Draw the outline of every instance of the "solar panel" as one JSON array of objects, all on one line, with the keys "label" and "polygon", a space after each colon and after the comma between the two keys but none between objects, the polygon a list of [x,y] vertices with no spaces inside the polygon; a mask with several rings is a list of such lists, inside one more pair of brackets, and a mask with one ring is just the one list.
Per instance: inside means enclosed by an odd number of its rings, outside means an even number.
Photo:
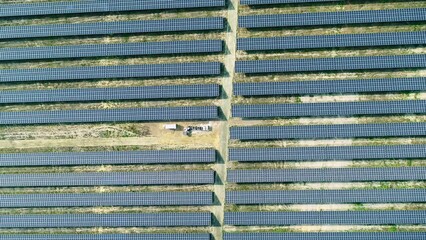
[{"label": "solar panel", "polygon": [[0,39],[38,38],[43,37],[83,36],[96,35],[126,34],[139,33],[175,32],[192,31],[222,30],[224,27],[224,18],[220,17],[212,17],[210,18],[196,18],[176,19],[156,20],[134,21],[112,22],[98,22],[90,23],[68,24],[39,25],[17,26],[0,27]]},{"label": "solar panel", "polygon": [[426,113],[426,101],[408,101],[385,101],[363,102],[341,102],[319,103],[308,103],[286,104],[267,104],[245,105],[234,105],[232,109],[233,117],[248,118],[263,118],[286,117],[304,117],[327,116],[342,116],[365,115],[378,115],[401,114],[417,114]]},{"label": "solar panel", "polygon": [[190,226],[211,226],[211,213],[146,213],[144,214],[65,214],[43,215],[0,215],[0,228],[65,228],[88,227],[167,227]]},{"label": "solar panel", "polygon": [[371,137],[391,137],[414,136],[426,136],[426,123],[390,123],[386,124],[349,124],[327,125],[315,125],[293,126],[264,126],[242,127],[231,127],[231,139],[250,140],[262,140],[285,139],[314,139],[337,138],[348,138]]},{"label": "solar panel", "polygon": [[61,234],[62,235],[56,234],[49,235],[43,234],[36,234],[14,235],[2,235],[2,240],[115,240],[119,239],[122,240],[210,240],[210,234],[206,233],[206,234],[183,233],[185,234],[65,234],[67,235]]},{"label": "solar panel", "polygon": [[52,166],[75,165],[93,165],[116,164],[167,164],[190,163],[214,163],[216,160],[216,151],[213,149],[207,149],[203,150],[162,150],[140,151],[124,151],[102,152],[66,152],[44,153],[18,153],[0,154],[0,167],[21,166]]},{"label": "solar panel", "polygon": [[356,57],[330,58],[304,59],[269,60],[239,61],[236,62],[236,71],[239,73],[251,74],[272,73],[299,72],[331,71],[352,70],[365,70],[388,69],[419,68],[426,67],[426,55],[402,55],[398,56],[378,56]]},{"label": "solar panel", "polygon": [[86,207],[109,206],[194,206],[213,205],[213,192],[143,192],[139,193],[133,192],[128,193],[97,193],[67,194],[20,194],[0,195],[0,208],[25,208],[29,207],[34,208],[43,207],[41,208],[54,207]]},{"label": "solar panel", "polygon": [[228,181],[236,183],[258,183],[293,182],[346,182],[369,181],[405,181],[426,180],[426,168],[422,167],[402,167],[400,168],[347,168],[297,169],[275,169],[253,170],[232,170],[228,171]]},{"label": "solar panel", "polygon": [[389,189],[387,190],[313,190],[291,191],[231,191],[226,194],[227,203],[232,204],[242,204],[246,205],[259,204],[319,204],[342,203],[421,203],[426,202],[426,189]]},{"label": "solar panel", "polygon": [[426,21],[426,8],[414,8],[412,9],[401,9],[379,10],[357,11],[329,12],[308,13],[294,14],[255,15],[239,17],[239,27],[244,28],[260,28],[283,27],[315,26],[329,25],[364,24],[390,23],[401,22],[407,22]]},{"label": "solar panel", "polygon": [[59,173],[37,174],[4,174],[0,175],[0,187],[47,187],[70,186],[98,186],[102,185],[107,186],[144,185],[164,185],[205,184],[213,184],[214,182],[215,175],[214,171],[168,171],[164,172],[109,172],[75,173]]},{"label": "solar panel", "polygon": [[46,15],[92,13],[127,11],[156,10],[178,9],[193,8],[222,7],[226,5],[224,0],[195,0],[191,1],[179,0],[146,0],[142,1],[126,0],[111,0],[107,1],[103,0],[91,0],[89,1],[67,2],[50,2],[26,4],[2,4],[0,11],[0,17],[34,16]]},{"label": "solar panel", "polygon": [[342,0],[241,0],[240,3],[242,5],[262,5],[281,4],[302,3],[306,3],[323,2],[331,2],[344,1]]},{"label": "solar panel", "polygon": [[150,55],[163,55],[178,54],[201,53],[215,53],[222,52],[223,46],[222,40],[201,40],[197,41],[184,41],[162,42],[135,43],[115,44],[102,44],[84,45],[62,46],[35,47],[27,48],[0,48],[0,61],[23,60],[46,59],[82,58],[91,57],[104,57]]},{"label": "solar panel", "polygon": [[111,88],[93,88],[42,90],[8,91],[0,91],[0,104],[23,103],[63,102],[103,101],[122,100],[159,99],[201,98],[215,98],[220,96],[220,86],[216,84],[207,84],[205,85],[193,85],[159,86],[137,87]]},{"label": "solar panel", "polygon": [[426,223],[426,211],[323,211],[307,212],[300,211],[302,212],[229,212],[225,213],[225,224],[239,226],[259,226],[268,225],[272,226],[281,225],[395,225],[403,225],[422,224]]},{"label": "solar panel", "polygon": [[196,63],[157,64],[145,65],[104,66],[86,67],[50,68],[20,69],[4,70],[0,70],[0,82],[17,82],[40,81],[54,81],[77,80],[102,79],[124,78],[157,77],[170,77],[193,76],[220,75],[221,71],[221,63],[217,62],[198,62]]},{"label": "solar panel", "polygon": [[386,46],[409,45],[417,45],[426,44],[426,32],[394,32],[392,33],[357,34],[356,34],[308,36],[277,37],[265,38],[248,38],[238,39],[238,50],[250,51],[279,50],[300,49],[331,48],[354,47]]},{"label": "solar panel", "polygon": [[301,147],[279,148],[231,148],[229,151],[229,155],[230,161],[247,162],[280,161],[312,161],[335,160],[363,160],[386,159],[405,159],[426,158],[426,145],[390,145],[386,146],[347,146],[325,147]]},{"label": "solar panel", "polygon": [[178,107],[156,108],[119,109],[101,110],[68,110],[19,112],[0,112],[0,125],[17,125],[40,124],[76,123],[90,123],[113,122],[128,122],[151,121],[189,120],[203,120],[218,119],[218,107],[214,106],[204,106],[202,107]]},{"label": "solar panel", "polygon": [[408,240],[406,239],[415,240],[424,240],[426,237],[426,233],[422,232],[322,232],[318,233],[224,233],[224,240],[278,240],[276,239],[285,240],[343,240],[341,239],[350,240]]},{"label": "solar panel", "polygon": [[426,78],[394,78],[390,79],[370,79],[348,80],[303,81],[299,82],[273,82],[251,83],[234,83],[234,95],[251,96],[262,96],[285,95],[321,94],[342,93],[387,92],[412,91],[422,91],[426,90]]}]

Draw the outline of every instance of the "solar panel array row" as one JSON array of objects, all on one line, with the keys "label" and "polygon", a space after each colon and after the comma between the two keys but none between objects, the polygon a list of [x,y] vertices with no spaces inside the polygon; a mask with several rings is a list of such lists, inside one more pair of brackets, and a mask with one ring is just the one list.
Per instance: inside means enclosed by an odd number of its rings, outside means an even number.
[{"label": "solar panel array row", "polygon": [[417,114],[426,113],[426,101],[411,101],[386,101],[364,102],[341,102],[321,103],[275,104],[238,105],[234,105],[232,111],[233,117],[250,118],[262,118],[285,117],[301,117],[324,116],[342,116],[365,115],[377,115],[400,114]]},{"label": "solar panel array row", "polygon": [[128,34],[137,33],[177,32],[192,31],[222,30],[224,27],[224,19],[220,17],[212,17],[210,18],[199,18],[177,19],[157,20],[135,21],[113,22],[102,22],[90,23],[68,24],[38,25],[20,26],[0,27],[0,39],[38,38],[43,37],[85,36],[94,35]]},{"label": "solar panel array row", "polygon": [[205,150],[170,150],[134,151],[95,152],[69,152],[47,153],[20,153],[0,154],[0,167],[19,166],[42,166],[81,165],[92,165],[115,164],[156,164],[179,163],[212,163],[216,161],[216,152],[212,149]]},{"label": "solar panel array row", "polygon": [[403,167],[401,168],[354,168],[304,169],[287,169],[283,170],[279,169],[251,170],[234,170],[228,171],[228,181],[236,183],[269,183],[292,182],[346,182],[369,181],[405,181],[426,180],[426,167]]},{"label": "solar panel array row", "polygon": [[294,14],[256,15],[239,17],[239,26],[242,28],[260,28],[283,27],[317,26],[330,25],[356,24],[383,23],[408,22],[426,21],[426,8],[414,8],[412,9],[403,9],[381,10],[355,11],[333,12],[306,13]]},{"label": "solar panel array row", "polygon": [[268,225],[272,226],[277,225],[395,225],[426,224],[426,211],[316,211],[314,212],[229,212],[225,213],[225,224],[239,226],[255,226]]},{"label": "solar panel array row", "polygon": [[215,171],[168,171],[166,172],[110,172],[76,173],[61,173],[39,174],[6,174],[0,175],[0,187],[48,187],[71,186],[101,186],[99,185],[110,186],[139,185],[161,185],[206,184],[213,184],[215,180]]},{"label": "solar panel array row", "polygon": [[0,125],[15,125],[38,124],[76,123],[89,123],[112,122],[158,121],[181,120],[203,120],[218,119],[218,108],[215,106],[205,106],[201,107],[190,107],[156,108],[121,109],[101,110],[69,110],[20,112],[0,112]]},{"label": "solar panel array row", "polygon": [[70,2],[51,2],[27,4],[7,4],[1,6],[0,11],[0,17],[34,16],[48,15],[67,14],[94,13],[128,11],[155,10],[180,9],[190,8],[225,7],[225,0],[195,0],[191,1],[181,0],[146,0],[142,1],[126,0],[111,0],[107,1],[103,0],[93,0],[89,1]]},{"label": "solar panel array row", "polygon": [[242,204],[246,205],[257,204],[318,204],[343,203],[421,203],[426,202],[426,189],[402,189],[398,190],[392,189],[388,190],[313,190],[291,191],[237,191],[227,192],[227,202],[233,204]]},{"label": "solar panel array row", "polygon": [[231,127],[231,139],[250,140],[262,140],[285,139],[315,139],[338,138],[380,137],[391,137],[414,136],[426,136],[426,123],[391,123],[387,124],[349,124],[327,125],[315,125],[293,126],[264,126],[242,127]]},{"label": "solar panel array row", "polygon": [[[210,240],[210,234],[193,234],[190,233],[186,234],[76,234],[70,234],[62,235],[56,234],[50,235],[40,234],[32,235],[34,234],[16,235],[2,235],[2,240],[118,240],[116,239],[125,240]],[[416,238],[412,240],[417,240]]]},{"label": "solar panel array row", "polygon": [[347,93],[381,92],[415,91],[422,91],[426,90],[426,78],[394,78],[392,79],[370,79],[348,80],[336,80],[314,81],[288,82],[273,82],[251,83],[238,83],[234,84],[234,95],[251,96],[291,95],[316,94]]},{"label": "solar panel array row", "polygon": [[426,145],[391,145],[387,146],[347,146],[325,147],[301,147],[279,148],[236,148],[230,149],[229,154],[230,161],[247,162],[278,161],[312,161],[335,160],[363,160],[386,159],[405,159],[426,158]]},{"label": "solar panel array row", "polygon": [[165,86],[130,87],[118,88],[93,88],[46,90],[7,91],[0,91],[0,104],[23,103],[63,102],[103,101],[120,100],[160,99],[198,98],[208,98],[219,97],[220,93],[220,86],[216,84],[208,84],[204,85],[187,85]]},{"label": "solar panel array row", "polygon": [[426,55],[402,55],[398,56],[378,56],[356,57],[330,58],[304,59],[269,60],[239,61],[236,62],[236,71],[239,73],[251,74],[270,73],[301,72],[327,71],[354,70],[366,70],[389,69],[418,68],[426,67]]},{"label": "solar panel array row", "polygon": [[315,36],[274,37],[270,38],[250,38],[238,39],[238,50],[250,51],[271,50],[305,49],[326,48],[357,47],[384,46],[411,45],[415,45],[426,44],[426,32],[395,32],[393,33],[358,34],[331,35]]},{"label": "solar panel array row", "polygon": [[221,72],[221,63],[217,62],[200,62],[196,63],[185,63],[163,64],[139,65],[109,66],[81,67],[59,68],[47,68],[25,69],[0,70],[0,82],[16,82],[39,81],[53,81],[76,80],[103,79],[121,78],[158,77],[169,77],[192,76],[219,75]]},{"label": "solar panel array row", "polygon": [[22,194],[0,195],[0,208],[25,208],[29,207],[33,208],[42,207],[85,207],[108,206],[172,206],[213,205],[213,192],[149,192],[137,193],[133,192],[131,193],[101,193],[65,194]]},{"label": "solar panel array row", "polygon": [[114,44],[79,45],[67,46],[31,47],[33,48],[4,48],[0,49],[0,61],[23,60],[46,59],[76,58],[97,57],[122,56],[149,55],[178,54],[201,53],[213,53],[222,52],[223,48],[223,44],[221,40],[200,40],[198,41],[184,41],[162,42],[136,43]]},{"label": "solar panel array row", "polygon": [[415,240],[424,240],[426,237],[426,233],[422,232],[326,232],[319,233],[226,233],[224,236],[224,240],[291,240],[356,240],[408,240],[406,239]]},{"label": "solar panel array row", "polygon": [[64,228],[87,227],[164,227],[187,226],[211,226],[211,213],[152,213],[150,214],[68,214],[46,215],[0,215],[0,228]]},{"label": "solar panel array row", "polygon": [[341,0],[241,0],[240,3],[242,5],[262,5],[281,4],[302,3],[324,2],[330,2],[343,1]]}]

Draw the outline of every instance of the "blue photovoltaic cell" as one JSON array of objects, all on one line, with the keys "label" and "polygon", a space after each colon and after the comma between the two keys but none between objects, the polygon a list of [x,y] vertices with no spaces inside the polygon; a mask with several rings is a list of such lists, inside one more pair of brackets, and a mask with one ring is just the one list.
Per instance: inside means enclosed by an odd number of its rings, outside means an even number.
[{"label": "blue photovoltaic cell", "polygon": [[240,3],[242,5],[262,5],[281,4],[302,3],[306,3],[323,2],[331,2],[344,1],[342,0],[241,0]]},{"label": "blue photovoltaic cell", "polygon": [[357,34],[307,36],[277,37],[265,38],[248,38],[238,39],[238,50],[252,51],[275,50],[304,49],[327,48],[354,47],[385,46],[410,45],[415,45],[426,44],[426,32],[396,32],[392,33]]},{"label": "blue photovoltaic cell", "polygon": [[323,211],[307,212],[300,211],[302,212],[229,212],[225,213],[225,225],[246,226],[261,226],[292,225],[401,225],[426,224],[426,211]]},{"label": "blue photovoltaic cell", "polygon": [[399,56],[378,56],[356,57],[330,58],[304,59],[269,60],[239,61],[236,62],[236,72],[248,74],[273,73],[298,72],[321,71],[359,70],[393,69],[412,68],[421,68],[426,67],[426,55],[401,55]]},{"label": "blue photovoltaic cell", "polygon": [[15,125],[38,124],[71,123],[89,123],[112,122],[158,121],[181,120],[201,120],[218,119],[218,107],[214,106],[205,106],[201,107],[178,107],[156,108],[119,109],[101,110],[68,110],[20,112],[0,112],[0,125]]},{"label": "blue photovoltaic cell", "polygon": [[221,7],[225,6],[225,0],[194,0],[190,1],[184,0],[145,0],[141,1],[129,0],[92,0],[86,1],[66,2],[49,2],[25,4],[2,4],[0,7],[0,17],[34,16],[51,15],[56,15],[88,13],[114,12],[123,11],[159,10],[175,9],[194,8]]},{"label": "blue photovoltaic cell", "polygon": [[355,24],[382,23],[405,22],[426,21],[426,8],[414,8],[412,9],[402,9],[380,10],[356,11],[330,12],[309,13],[293,14],[258,15],[244,16],[239,17],[239,27],[244,28],[260,28],[283,27],[312,26],[332,25]]},{"label": "blue photovoltaic cell", "polygon": [[209,184],[213,184],[215,180],[215,171],[168,171],[166,172],[107,172],[85,173],[60,173],[38,174],[4,174],[0,175],[0,187],[44,187],[67,186],[114,186],[137,185],[160,185]]},{"label": "blue photovoltaic cell", "polygon": [[242,127],[231,127],[231,139],[250,140],[261,140],[284,139],[314,139],[337,138],[348,138],[371,137],[391,137],[414,136],[426,136],[426,123],[391,123],[387,124],[348,124],[326,125],[314,125],[292,126],[264,126]]},{"label": "blue photovoltaic cell", "polygon": [[421,203],[426,202],[426,189],[388,189],[386,190],[313,190],[291,191],[235,191],[227,192],[226,197],[226,202],[230,204],[254,205],[265,204],[319,204],[342,203]]},{"label": "blue photovoltaic cell", "polygon": [[35,47],[27,48],[0,48],[0,61],[23,60],[46,59],[80,58],[93,57],[125,56],[148,55],[180,54],[199,53],[213,53],[222,52],[223,48],[223,44],[222,40],[201,40],[197,41],[184,41],[162,42],[136,43],[114,44],[102,44],[84,45],[62,46]]},{"label": "blue photovoltaic cell", "polygon": [[370,79],[348,80],[302,81],[300,82],[273,82],[251,83],[234,83],[234,95],[251,96],[262,96],[285,95],[321,94],[340,93],[352,93],[375,92],[388,92],[411,91],[421,91],[426,90],[426,78],[395,78],[391,79]]},{"label": "blue photovoltaic cell", "polygon": [[305,117],[328,116],[341,116],[364,115],[378,115],[401,114],[419,114],[426,113],[426,101],[409,100],[405,101],[386,101],[364,102],[342,102],[320,103],[308,103],[286,104],[267,104],[245,105],[233,105],[232,112],[233,117],[250,118],[263,118],[286,117]]},{"label": "blue photovoltaic cell", "polygon": [[167,227],[190,226],[211,226],[211,213],[150,213],[148,214],[66,214],[44,215],[0,215],[0,228],[65,228],[88,227]]},{"label": "blue photovoltaic cell", "polygon": [[16,82],[39,81],[54,81],[77,80],[102,79],[123,78],[171,77],[192,76],[215,75],[219,75],[221,72],[221,63],[217,62],[198,62],[196,63],[157,64],[145,65],[104,66],[86,67],[52,68],[19,69],[7,70],[0,70],[0,82]]},{"label": "blue photovoltaic cell", "polygon": [[228,171],[228,181],[236,183],[268,183],[291,182],[346,182],[369,181],[407,181],[426,180],[426,167],[402,167],[400,168],[344,168],[300,169],[284,169],[244,170],[232,170]]},{"label": "blue photovoltaic cell", "polygon": [[386,146],[353,146],[319,147],[300,147],[278,148],[231,148],[229,151],[229,155],[230,161],[247,162],[280,161],[313,161],[336,160],[363,160],[386,159],[405,159],[426,158],[426,145],[390,145]]},{"label": "blue photovoltaic cell", "polygon": [[50,235],[40,234],[35,235],[31,234],[21,235],[2,235],[1,238],[3,240],[210,240],[210,234],[193,234],[190,233],[186,234],[65,234],[67,235],[59,234],[54,234]]},{"label": "blue photovoltaic cell", "polygon": [[204,85],[187,85],[165,86],[130,87],[118,88],[93,88],[42,90],[7,91],[0,91],[0,104],[23,103],[61,102],[103,101],[120,100],[158,99],[169,99],[192,98],[208,98],[219,97],[220,93],[220,86],[215,84]]},{"label": "blue photovoltaic cell", "polygon": [[118,164],[166,164],[189,163],[212,163],[216,161],[216,151],[213,149],[209,149],[205,150],[162,150],[140,151],[125,151],[103,152],[72,152],[38,153],[20,153],[0,154],[0,167],[21,166],[42,166],[79,165],[95,165]]},{"label": "blue photovoltaic cell", "polygon": [[102,22],[90,23],[68,24],[39,25],[17,26],[0,27],[0,39],[11,39],[28,38],[51,37],[74,36],[102,35],[121,34],[140,33],[173,32],[191,31],[222,30],[224,27],[224,19],[221,17],[214,17],[210,18],[196,18],[178,19],[156,20],[137,21],[117,22]]},{"label": "blue photovoltaic cell", "polygon": [[213,192],[139,192],[141,193],[132,192],[130,193],[93,193],[71,194],[20,194],[0,195],[0,208],[16,208],[29,207],[33,208],[38,207],[84,207],[107,206],[192,206],[213,205]]},{"label": "blue photovoltaic cell", "polygon": [[426,239],[426,232],[322,232],[318,233],[224,233],[224,240],[422,240]]}]

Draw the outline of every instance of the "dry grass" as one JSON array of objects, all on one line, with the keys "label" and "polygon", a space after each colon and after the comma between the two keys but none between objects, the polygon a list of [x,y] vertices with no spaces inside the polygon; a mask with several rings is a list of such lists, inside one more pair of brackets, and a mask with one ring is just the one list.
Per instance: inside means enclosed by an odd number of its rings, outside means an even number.
[{"label": "dry grass", "polygon": [[426,167],[426,161],[423,159],[410,160],[404,159],[399,159],[397,160],[376,160],[364,161],[338,160],[322,161],[318,161],[284,162],[275,162],[253,163],[240,163],[234,162],[227,167],[230,169],[245,169],[249,170],[266,169],[310,169],[333,168],[350,168],[348,167],[358,168],[373,167],[371,168],[394,167]]},{"label": "dry grass", "polygon": [[96,44],[110,44],[127,43],[148,42],[171,41],[201,40],[216,39],[223,39],[224,33],[220,32],[191,33],[189,32],[187,33],[182,33],[176,34],[172,33],[150,34],[138,34],[121,36],[119,35],[110,36],[70,37],[51,38],[43,39],[23,39],[12,41],[0,42],[0,47],[3,48],[28,47],[56,46],[71,45]]},{"label": "dry grass", "polygon": [[[224,136],[228,124],[232,126],[289,125],[407,122],[426,122],[426,115],[409,115],[405,116],[377,116],[251,120],[232,119],[227,122],[222,121],[214,122],[214,132],[186,137],[180,133],[162,130],[163,123],[81,124],[34,126],[16,126],[0,127],[0,152],[107,151],[162,149],[214,148],[220,150],[222,154],[227,152]],[[240,184],[226,183],[226,169],[284,169],[307,168],[426,166],[423,159],[409,160],[399,159],[395,160],[300,162],[280,163],[242,163],[230,162],[210,164],[156,165],[117,165],[95,166],[0,168],[0,174],[22,173],[83,172],[202,170],[218,170],[226,185],[176,186],[118,186],[22,188],[0,188],[0,194],[45,193],[90,193],[113,192],[181,191],[214,191],[223,202],[225,195],[225,191],[236,190],[302,190],[325,189],[387,189],[426,188],[426,182],[419,181],[405,182],[320,183],[264,184]],[[426,70],[405,70],[340,72],[321,73],[271,74],[266,76],[222,75],[218,77],[104,80],[90,81],[1,84],[0,90],[47,89],[170,85],[213,83],[225,83],[227,92],[232,89],[231,82],[295,81],[413,77],[426,77]],[[212,212],[216,217],[223,218],[223,207],[228,211],[282,211],[333,210],[426,209],[425,204],[366,204],[361,206],[352,204],[322,205],[222,206],[222,201],[219,205],[200,207],[108,207],[88,208],[14,209],[0,210],[0,214],[25,214],[104,213],[165,212]],[[71,45],[213,39],[225,39],[230,46],[236,40],[232,32],[134,34],[119,36],[70,37],[7,41],[0,41],[0,48]],[[98,66],[206,61],[223,61],[229,67],[234,61],[232,53],[226,55],[209,54],[203,55],[182,55],[147,57],[143,56],[41,61],[25,61],[0,64],[0,69],[37,68],[87,66]],[[21,18],[8,21],[0,21],[0,26],[95,22],[101,21],[119,21],[222,16],[227,17],[228,11],[195,11],[167,11],[159,13],[100,14],[96,16],[83,15],[75,16]],[[239,60],[335,57],[417,54],[426,54],[426,46],[358,49],[343,49],[249,53],[238,51],[235,57]],[[229,108],[229,99],[191,100],[100,102],[96,103],[68,103],[0,106],[0,111],[54,110],[73,109],[107,109],[141,107],[214,105]],[[254,37],[387,32],[426,31],[426,24],[392,24],[357,26],[318,27],[253,31],[237,29],[238,37]],[[426,7],[426,1],[393,1],[388,3],[356,3],[318,4],[298,6],[293,5],[269,8],[255,8],[241,7],[239,15],[385,9]],[[232,104],[295,103],[351,101],[426,100],[426,92],[417,93],[369,94],[252,98],[234,97]],[[396,138],[262,141],[254,142],[229,141],[229,147],[280,147],[406,144],[426,144],[426,138]],[[181,228],[103,228],[0,230],[0,234],[11,233],[147,233],[170,232],[204,232],[217,233],[222,231],[221,227]],[[274,227],[237,227],[225,226],[223,230],[230,232],[248,231],[260,232],[264,231],[281,232],[304,231],[395,231],[395,227],[383,226],[308,226]],[[396,230],[425,231],[425,226],[397,226]],[[201,124],[200,122],[178,122],[181,126]],[[34,2],[47,0],[27,0],[22,2]],[[11,1],[0,0],[0,4]]]},{"label": "dry grass", "polygon": [[421,8],[426,7],[426,3],[423,1],[388,1],[387,3],[379,2],[366,2],[362,1],[358,2],[350,3],[346,2],[340,2],[325,4],[299,5],[288,5],[274,6],[265,8],[259,7],[255,8],[251,8],[247,6],[242,6],[240,9],[240,15],[267,14],[294,14],[312,12],[329,12],[348,11],[371,10],[395,9],[406,8]]},{"label": "dry grass", "polygon": [[10,229],[0,230],[0,234],[113,234],[117,233],[128,234],[134,234],[143,233],[141,234],[150,233],[203,233],[210,232],[212,228],[204,227],[178,227],[156,228],[142,228],[138,227],[124,228],[108,228],[99,227],[95,228],[76,228],[72,229],[68,228],[53,228],[31,229]]},{"label": "dry grass", "polygon": [[199,99],[199,100],[194,99],[192,100],[185,100],[163,101],[138,101],[110,102],[88,103],[73,103],[63,104],[57,103],[37,105],[14,105],[0,106],[0,111],[6,112],[19,111],[34,111],[57,110],[76,110],[87,109],[92,110],[101,109],[116,109],[139,108],[168,107],[198,106],[209,106],[218,105],[219,100],[203,100]]},{"label": "dry grass", "polygon": [[239,38],[275,37],[296,36],[326,35],[343,34],[358,34],[371,33],[394,32],[403,32],[420,31],[424,31],[426,28],[423,24],[396,25],[388,24],[384,24],[379,26],[375,25],[357,26],[341,26],[337,27],[333,26],[328,27],[320,26],[316,27],[300,28],[293,28],[295,29],[287,28],[283,29],[279,28],[267,31],[265,30],[255,30],[239,29]]},{"label": "dry grass", "polygon": [[214,166],[207,164],[181,164],[177,165],[172,164],[166,165],[168,164],[159,165],[153,164],[151,165],[99,165],[89,166],[91,165],[83,166],[65,166],[43,167],[20,167],[0,168],[0,174],[15,174],[38,173],[73,173],[106,172],[149,172],[172,171],[180,171],[203,170],[212,170]]},{"label": "dry grass", "polygon": [[329,183],[294,183],[280,184],[276,183],[268,184],[240,184],[228,183],[227,190],[230,191],[240,191],[263,190],[329,190],[352,189],[418,189],[422,189],[426,188],[426,181],[414,181],[408,182],[361,182],[341,183],[337,182]]},{"label": "dry grass", "polygon": [[[48,2],[60,2],[64,0],[0,0],[0,4],[7,4],[24,3],[31,3]],[[79,0],[67,0],[70,1],[81,1]]]},{"label": "dry grass", "polygon": [[394,232],[417,231],[424,232],[426,228],[425,226],[355,226],[350,226],[288,226],[270,227],[266,226],[258,227],[260,226],[252,227],[242,227],[226,226],[225,231],[230,233],[237,232],[274,232],[278,233],[283,232],[310,232],[314,233],[319,232]]},{"label": "dry grass", "polygon": [[274,147],[305,147],[328,146],[370,146],[410,144],[426,144],[426,139],[423,137],[419,137],[417,138],[375,138],[367,139],[363,138],[351,139],[336,139],[314,140],[287,140],[265,141],[243,141],[245,142],[237,141],[231,141],[230,147],[243,148]]},{"label": "dry grass", "polygon": [[22,208],[0,209],[0,214],[6,215],[21,214],[104,214],[127,213],[154,213],[177,212],[209,212],[209,206],[202,206],[198,207],[194,206],[168,206],[154,207],[150,206],[148,207],[136,206],[134,207],[90,207],[84,208],[80,207],[72,208]]},{"label": "dry grass", "polygon": [[362,124],[381,123],[399,123],[422,122],[425,120],[426,116],[424,115],[403,115],[397,116],[391,115],[393,116],[383,116],[349,117],[326,117],[320,118],[310,117],[304,118],[283,118],[267,119],[262,121],[258,120],[252,120],[240,121],[237,119],[234,121],[232,126],[281,126],[304,125],[322,125],[345,124],[354,124],[358,123]]},{"label": "dry grass", "polygon": [[332,80],[363,79],[386,78],[397,78],[420,77],[426,77],[426,71],[423,69],[412,70],[411,68],[406,70],[393,70],[371,71],[359,71],[337,72],[306,73],[298,73],[278,74],[247,76],[240,74],[237,75],[236,82],[262,82],[299,81],[326,80]]},{"label": "dry grass", "polygon": [[426,210],[426,204],[416,204],[412,203],[406,204],[399,204],[361,204],[363,205],[355,204],[322,204],[304,205],[300,204],[278,205],[242,205],[238,206],[232,205],[227,206],[227,211],[234,212],[244,211],[251,212],[255,212],[259,211],[266,212],[275,212],[314,211],[369,211],[392,210]]},{"label": "dry grass", "polygon": [[[63,139],[86,138],[111,138],[134,137],[147,137],[151,136],[150,127],[153,124],[133,123],[135,124],[127,123],[122,124],[115,124],[111,125],[105,124],[90,124],[78,125],[78,129],[73,125],[64,125],[60,126],[56,125],[48,126],[22,126],[0,127],[0,140],[14,140],[37,139]],[[32,149],[32,151],[37,151],[37,149]],[[23,152],[23,149],[18,150]]]},{"label": "dry grass", "polygon": [[172,185],[168,186],[105,186],[83,187],[54,187],[32,188],[1,188],[0,191],[1,194],[28,194],[51,193],[106,193],[129,192],[158,192],[175,191],[182,192],[205,191],[213,191],[213,186],[209,185],[173,186]]},{"label": "dry grass", "polygon": [[194,18],[215,17],[224,16],[226,12],[211,10],[174,10],[172,11],[158,11],[144,12],[142,11],[126,12],[118,14],[114,13],[88,14],[82,14],[73,16],[71,15],[51,16],[47,17],[22,18],[5,21],[0,21],[0,26],[10,26],[33,25],[63,24],[76,24],[80,23],[105,22],[133,21],[146,20],[162,20],[166,19],[189,18]]},{"label": "dry grass", "polygon": [[301,96],[285,96],[263,97],[245,97],[237,96],[233,98],[233,104],[269,104],[292,103],[308,103],[331,102],[338,102],[371,101],[389,101],[412,100],[425,100],[426,96],[425,92],[414,92],[412,93],[395,93],[373,94],[343,94],[317,95],[313,96],[309,95]]},{"label": "dry grass", "polygon": [[48,68],[78,67],[101,66],[129,65],[159,64],[179,63],[196,62],[216,62],[221,61],[223,57],[220,55],[206,55],[200,54],[202,55],[176,56],[154,57],[143,57],[121,58],[110,58],[95,60],[80,60],[58,61],[37,62],[19,63],[0,64],[0,69],[17,69]]},{"label": "dry grass", "polygon": [[159,80],[160,79],[132,79],[118,80],[114,79],[110,80],[86,81],[64,82],[44,82],[24,84],[4,84],[0,86],[0,90],[8,91],[29,90],[49,90],[56,89],[79,88],[106,88],[121,87],[144,86],[153,86],[176,85],[206,84],[217,84],[221,82],[218,78],[206,77],[200,77],[198,78],[167,78]]},{"label": "dry grass", "polygon": [[260,55],[246,54],[248,55],[240,55],[238,60],[274,60],[287,59],[324,58],[347,57],[360,57],[373,56],[396,55],[403,55],[426,54],[426,48],[422,47],[393,47],[395,48],[371,49],[364,49],[360,50],[356,49],[342,50],[335,50],[331,49],[327,50],[300,51],[282,52],[277,52],[268,54]]}]

